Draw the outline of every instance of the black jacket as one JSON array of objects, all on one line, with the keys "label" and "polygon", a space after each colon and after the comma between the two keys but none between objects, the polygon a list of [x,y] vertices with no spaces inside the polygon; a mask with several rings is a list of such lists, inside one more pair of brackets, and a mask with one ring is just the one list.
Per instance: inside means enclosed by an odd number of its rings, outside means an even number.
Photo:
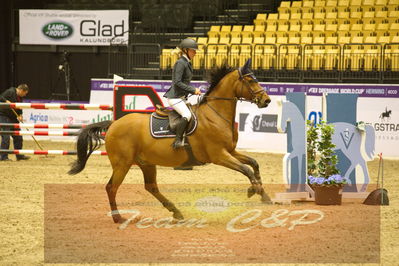
[{"label": "black jacket", "polygon": [[174,66],[172,76],[172,84],[168,91],[164,95],[164,97],[169,98],[179,98],[183,96],[188,96],[188,94],[195,94],[195,88],[189,85],[191,81],[193,74],[192,66],[188,60],[183,56],[177,60]]},{"label": "black jacket", "polygon": [[[6,100],[7,100],[13,103],[22,101],[22,98],[17,95],[16,88],[12,87],[3,92],[0,96],[0,102],[6,102]],[[0,115],[6,116],[13,120],[17,120],[16,116],[12,110],[10,109],[0,109]],[[22,114],[22,109],[14,109],[17,114],[20,115]]]}]

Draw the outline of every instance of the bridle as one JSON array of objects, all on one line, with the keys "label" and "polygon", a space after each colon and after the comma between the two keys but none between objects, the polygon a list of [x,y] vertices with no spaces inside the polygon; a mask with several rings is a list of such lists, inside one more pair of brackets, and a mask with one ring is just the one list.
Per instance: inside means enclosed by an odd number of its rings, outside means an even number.
[{"label": "bridle", "polygon": [[[239,78],[241,82],[241,87],[240,91],[241,97],[227,97],[207,96],[203,96],[204,98],[216,100],[225,100],[238,101],[242,102],[243,101],[257,104],[258,105],[260,99],[256,97],[257,95],[258,94],[264,91],[262,88],[256,91],[253,91],[250,85],[248,80],[245,79],[246,76],[250,76],[257,84],[258,82],[253,72],[251,72],[244,74],[242,72],[242,68],[238,68]],[[248,100],[242,97],[243,93],[244,85],[247,86],[248,90],[253,98],[250,100]],[[212,110],[220,117],[229,124],[231,123],[229,120],[224,117],[215,109],[207,102],[206,101],[207,106]]]},{"label": "bridle", "polygon": [[[245,73],[247,74],[242,74],[242,68],[238,68],[239,78],[240,82],[241,80],[241,87],[240,91],[241,97],[227,97],[207,96],[203,96],[204,98],[218,100],[228,100],[237,101],[244,102],[242,101],[258,104],[260,100],[255,96],[260,93],[264,91],[262,88],[257,91],[253,91],[250,85],[248,80],[245,79],[246,76],[250,76],[257,84],[258,82],[253,72]],[[252,97],[251,101],[242,97],[243,94],[244,84],[246,85]]]}]

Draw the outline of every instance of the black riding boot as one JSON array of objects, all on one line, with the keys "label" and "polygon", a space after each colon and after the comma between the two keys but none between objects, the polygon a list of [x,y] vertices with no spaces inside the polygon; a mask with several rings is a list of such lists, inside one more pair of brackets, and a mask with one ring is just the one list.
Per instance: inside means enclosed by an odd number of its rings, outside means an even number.
[{"label": "black riding boot", "polygon": [[188,124],[188,120],[186,118],[182,118],[178,123],[178,124],[176,127],[176,138],[172,146],[174,149],[178,149],[188,145],[189,144],[184,143],[184,134]]}]

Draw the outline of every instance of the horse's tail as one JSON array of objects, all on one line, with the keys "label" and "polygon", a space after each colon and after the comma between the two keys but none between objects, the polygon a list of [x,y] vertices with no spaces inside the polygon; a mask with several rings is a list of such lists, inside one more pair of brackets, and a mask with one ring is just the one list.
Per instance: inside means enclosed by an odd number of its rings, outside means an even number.
[{"label": "horse's tail", "polygon": [[107,130],[112,123],[112,121],[103,121],[97,123],[91,124],[81,130],[78,136],[77,144],[76,149],[77,147],[77,160],[71,164],[71,168],[67,173],[71,175],[74,175],[82,171],[85,167],[86,163],[92,152],[99,148],[101,146],[102,132]]}]

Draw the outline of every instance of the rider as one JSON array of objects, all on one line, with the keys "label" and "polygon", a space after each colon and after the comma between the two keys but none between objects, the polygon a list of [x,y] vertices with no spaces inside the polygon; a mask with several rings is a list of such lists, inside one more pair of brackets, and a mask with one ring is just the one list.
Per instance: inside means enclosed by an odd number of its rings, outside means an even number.
[{"label": "rider", "polygon": [[172,84],[168,91],[165,93],[164,97],[168,98],[169,105],[178,113],[183,117],[178,123],[176,127],[176,138],[173,144],[173,148],[176,149],[186,146],[183,139],[184,133],[192,117],[191,111],[189,109],[186,104],[187,96],[190,94],[194,94],[199,95],[201,92],[199,88],[195,88],[189,85],[192,78],[192,71],[191,61],[196,54],[196,50],[198,50],[198,45],[193,39],[187,38],[182,40],[177,49],[179,54],[179,58],[174,66],[172,76]]}]

